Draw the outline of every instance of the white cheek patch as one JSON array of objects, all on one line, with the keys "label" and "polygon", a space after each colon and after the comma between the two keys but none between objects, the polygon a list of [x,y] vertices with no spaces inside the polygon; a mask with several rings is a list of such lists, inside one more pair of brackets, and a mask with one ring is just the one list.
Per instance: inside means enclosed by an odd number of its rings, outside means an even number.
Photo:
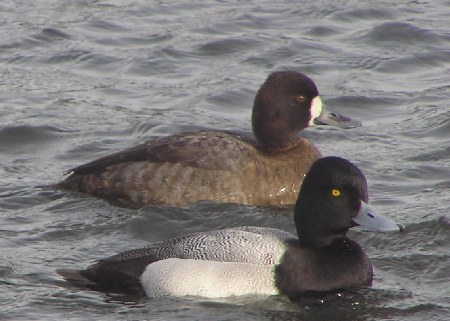
[{"label": "white cheek patch", "polygon": [[316,96],[312,101],[311,106],[311,118],[308,125],[310,126],[314,126],[314,119],[318,117],[322,112],[323,107],[322,106],[322,102],[320,96]]},{"label": "white cheek patch", "polygon": [[263,265],[235,262],[224,262],[171,258],[152,263],[145,270],[141,276],[141,283],[147,297],[175,296],[197,296],[211,298],[219,298],[254,294],[265,295],[274,295],[279,294],[274,283],[274,266]]}]

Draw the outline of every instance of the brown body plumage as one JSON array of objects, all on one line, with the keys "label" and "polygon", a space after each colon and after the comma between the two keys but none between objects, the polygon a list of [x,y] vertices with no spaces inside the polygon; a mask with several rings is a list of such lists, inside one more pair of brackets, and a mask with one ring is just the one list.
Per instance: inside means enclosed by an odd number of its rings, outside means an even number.
[{"label": "brown body plumage", "polygon": [[297,136],[300,131],[314,123],[320,117],[319,124],[324,124],[322,106],[315,83],[309,78],[297,72],[273,72],[257,93],[253,109],[252,122],[255,138],[243,137],[234,133],[223,131],[201,131],[179,134],[157,139],[123,151],[104,157],[74,168],[70,176],[55,186],[60,189],[80,192],[100,197],[120,206],[136,208],[149,204],[163,204],[173,206],[181,206],[200,201],[210,201],[264,206],[290,204],[295,202],[303,177],[315,160],[320,157],[319,151],[308,141]]}]

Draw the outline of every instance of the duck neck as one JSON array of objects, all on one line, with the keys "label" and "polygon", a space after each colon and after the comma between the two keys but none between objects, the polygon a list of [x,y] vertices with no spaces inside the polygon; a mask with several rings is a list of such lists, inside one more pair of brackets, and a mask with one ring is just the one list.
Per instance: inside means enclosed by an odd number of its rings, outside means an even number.
[{"label": "duck neck", "polygon": [[347,235],[346,237],[346,232],[342,231],[337,231],[334,233],[329,232],[325,233],[319,230],[310,229],[297,227],[299,244],[302,246],[307,247],[321,248],[326,247],[344,242],[348,240]]},{"label": "duck neck", "polygon": [[295,147],[296,147],[301,144],[303,138],[297,137],[294,138],[288,141],[281,142],[280,141],[278,145],[270,145],[259,140],[258,141],[258,142],[261,147],[261,149],[268,153],[277,153],[284,152],[290,150]]},{"label": "duck neck", "polygon": [[[311,247],[325,247],[344,240],[348,240],[346,234],[349,228],[347,227],[337,228],[329,224],[329,218],[314,214],[316,213],[320,213],[319,205],[312,202],[307,203],[301,202],[301,198],[299,196],[299,200],[296,205],[294,218],[298,235],[299,242],[302,246]],[[332,214],[332,209],[328,213]]]}]

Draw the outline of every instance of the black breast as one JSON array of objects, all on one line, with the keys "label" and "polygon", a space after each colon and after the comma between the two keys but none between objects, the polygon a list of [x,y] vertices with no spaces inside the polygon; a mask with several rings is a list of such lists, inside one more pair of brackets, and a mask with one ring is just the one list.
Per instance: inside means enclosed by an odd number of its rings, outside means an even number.
[{"label": "black breast", "polygon": [[357,288],[371,285],[373,278],[373,269],[369,258],[358,244],[354,241],[345,239],[328,246],[312,248],[301,247],[297,242],[293,242],[289,245],[285,254],[280,263],[276,269],[276,284],[280,292],[292,298],[309,293],[318,292],[328,292],[346,289]]}]

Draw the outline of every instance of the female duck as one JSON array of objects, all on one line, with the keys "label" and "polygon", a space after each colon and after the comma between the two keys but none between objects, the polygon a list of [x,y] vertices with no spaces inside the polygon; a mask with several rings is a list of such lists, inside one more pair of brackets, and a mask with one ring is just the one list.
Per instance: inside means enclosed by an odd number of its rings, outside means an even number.
[{"label": "female duck", "polygon": [[136,208],[151,204],[163,204],[171,206],[181,206],[200,201],[210,201],[265,206],[287,204],[294,204],[304,175],[320,154],[313,144],[296,135],[303,129],[314,124],[329,124],[346,128],[360,126],[360,123],[334,113],[329,113],[324,109],[316,86],[312,80],[301,73],[290,71],[273,72],[259,90],[255,98],[252,117],[253,132],[256,139],[243,137],[227,131],[201,131],[179,134],[153,140],[129,149],[109,155],[72,169],[69,177],[55,186],[64,190],[82,192],[102,198],[120,206]]},{"label": "female duck", "polygon": [[402,229],[396,223],[375,213],[368,203],[367,183],[361,171],[349,161],[336,157],[327,157],[316,161],[305,178],[295,207],[294,216],[298,237],[279,229],[246,226],[191,234],[154,244],[146,248],[127,251],[102,260],[83,270],[59,270],[59,274],[69,281],[79,286],[101,291],[132,294],[151,297],[192,295],[212,298],[253,294],[274,295],[281,294],[293,298],[309,292],[324,292],[372,285],[373,273],[370,260],[358,243],[347,238],[346,234],[349,229],[358,225],[381,231],[397,231]]}]

